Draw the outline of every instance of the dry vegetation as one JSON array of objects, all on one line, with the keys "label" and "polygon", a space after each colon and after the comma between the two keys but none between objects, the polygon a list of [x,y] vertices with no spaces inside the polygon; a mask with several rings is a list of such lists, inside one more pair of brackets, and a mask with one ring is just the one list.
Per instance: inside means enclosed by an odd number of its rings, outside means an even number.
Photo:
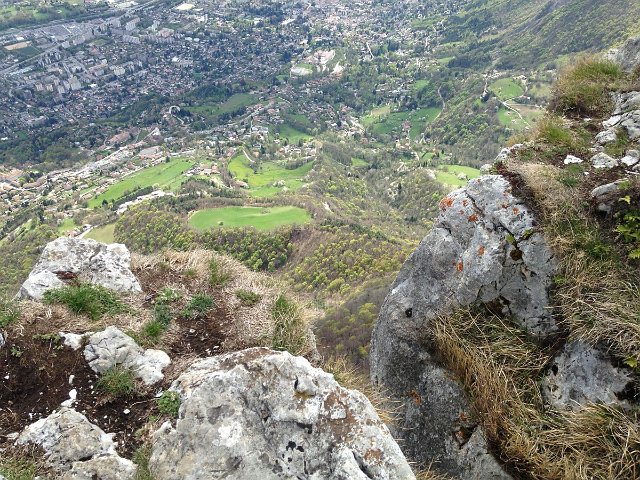
[{"label": "dry vegetation", "polygon": [[[620,364],[640,365],[640,279],[637,261],[633,260],[616,230],[622,219],[627,204],[636,205],[640,198],[640,183],[636,177],[630,177],[621,196],[629,197],[607,217],[598,214],[590,197],[593,188],[625,176],[624,170],[589,171],[588,160],[581,166],[564,166],[562,160],[568,154],[589,158],[588,149],[600,128],[599,121],[611,112],[610,90],[630,88],[635,80],[624,75],[608,61],[581,59],[575,67],[564,74],[556,86],[552,110],[513,160],[502,163],[497,170],[510,180],[516,191],[535,212],[541,229],[560,264],[552,298],[562,332],[556,345],[543,346],[529,339],[525,332],[507,319],[496,317],[483,309],[476,311],[460,310],[437,320],[433,327],[438,349],[443,361],[461,378],[471,397],[473,405],[491,443],[500,453],[501,458],[518,478],[551,479],[603,479],[640,477],[640,420],[636,406],[625,409],[602,405],[588,405],[576,412],[559,412],[545,404],[540,393],[540,379],[564,341],[580,339],[603,348]],[[561,117],[557,114],[598,116],[590,123]],[[630,142],[621,148],[635,148]]]}]

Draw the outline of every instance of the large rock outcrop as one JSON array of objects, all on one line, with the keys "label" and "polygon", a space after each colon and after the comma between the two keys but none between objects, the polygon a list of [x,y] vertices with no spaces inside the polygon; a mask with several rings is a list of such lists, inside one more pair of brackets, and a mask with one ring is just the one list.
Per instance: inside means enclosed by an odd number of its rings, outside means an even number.
[{"label": "large rock outcrop", "polygon": [[126,246],[119,244],[106,245],[89,239],[80,239],[61,237],[47,244],[39,260],[22,286],[16,297],[26,299],[42,300],[44,293],[51,289],[64,287],[65,283],[64,279],[71,278],[81,281],[99,285],[120,292],[141,292],[140,285],[130,269],[130,254]]},{"label": "large rock outcrop", "polygon": [[372,380],[388,389],[402,404],[403,422],[396,434],[403,439],[404,451],[408,457],[426,465],[430,464],[459,478],[509,478],[489,453],[484,434],[476,427],[462,386],[437,361],[433,354],[433,339],[429,334],[429,323],[439,315],[448,313],[458,307],[488,304],[519,322],[533,336],[543,340],[555,335],[557,326],[548,308],[548,292],[556,267],[554,259],[541,234],[537,232],[535,220],[522,201],[513,195],[508,181],[501,176],[489,175],[471,181],[466,188],[451,193],[441,201],[441,213],[432,230],[403,266],[383,305],[372,336],[371,361]]},{"label": "large rock outcrop", "polygon": [[85,416],[72,409],[64,407],[58,411],[26,427],[17,439],[17,444],[21,445],[32,444],[39,446],[44,450],[46,463],[58,473],[63,480],[89,480],[97,478],[104,480],[125,480],[132,479],[136,472],[136,467],[130,460],[124,459],[117,454],[113,440],[113,434],[107,434],[98,427],[90,423]]},{"label": "large rock outcrop", "polygon": [[414,475],[399,447],[366,398],[361,393],[340,387],[331,375],[313,367],[304,358],[263,348],[255,348],[244,351],[201,360],[194,364],[175,381],[172,388],[180,394],[182,401],[176,426],[165,423],[155,434],[150,469],[158,480],[182,478],[197,479],[279,479],[283,478],[352,480],[385,479],[413,479]]}]

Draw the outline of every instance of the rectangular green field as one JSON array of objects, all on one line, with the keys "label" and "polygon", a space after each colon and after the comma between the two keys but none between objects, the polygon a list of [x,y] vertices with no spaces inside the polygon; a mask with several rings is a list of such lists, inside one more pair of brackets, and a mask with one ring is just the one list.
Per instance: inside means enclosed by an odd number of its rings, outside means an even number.
[{"label": "rectangular green field", "polygon": [[141,188],[155,186],[160,189],[164,189],[177,190],[180,184],[179,180],[183,173],[190,169],[195,162],[176,158],[167,163],[163,163],[150,167],[127,176],[113,185],[104,192],[88,202],[90,208],[100,206],[105,199],[108,203],[124,196],[126,192],[131,192],[137,188]]},{"label": "rectangular green field", "polygon": [[433,107],[429,108],[424,108],[411,111],[394,112],[389,114],[384,120],[373,125],[373,132],[377,134],[392,134],[401,135],[402,124],[406,121],[410,121],[410,130],[409,134],[411,139],[414,140],[420,135],[426,125],[431,122],[437,117],[441,110],[440,108]]},{"label": "rectangular green field", "polygon": [[253,227],[259,230],[271,230],[281,226],[297,224],[303,224],[309,222],[311,218],[308,212],[302,208],[291,206],[278,206],[276,207],[232,207],[212,208],[198,211],[193,214],[189,220],[189,224],[193,227],[197,229],[247,227]]}]

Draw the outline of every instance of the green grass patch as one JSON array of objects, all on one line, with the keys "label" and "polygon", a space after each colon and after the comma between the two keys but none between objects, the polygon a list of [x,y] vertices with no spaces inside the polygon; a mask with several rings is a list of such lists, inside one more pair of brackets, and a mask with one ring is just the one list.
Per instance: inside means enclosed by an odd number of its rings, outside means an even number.
[{"label": "green grass patch", "polygon": [[269,208],[255,207],[229,207],[205,209],[194,213],[189,220],[190,225],[198,229],[205,229],[217,227],[229,228],[238,227],[253,227],[259,230],[270,230],[286,225],[303,224],[309,222],[311,218],[308,212],[302,208],[291,206],[278,206]]},{"label": "green grass patch", "polygon": [[184,314],[186,317],[194,319],[203,317],[212,310],[216,308],[216,304],[212,297],[208,295],[204,294],[196,294],[190,301],[187,305],[185,309]]},{"label": "green grass patch", "polygon": [[246,290],[237,290],[235,293],[236,296],[240,301],[243,306],[249,307],[253,306],[259,302],[262,296],[252,291]]},{"label": "green grass patch", "polygon": [[127,308],[119,299],[117,293],[99,285],[83,284],[78,285],[71,285],[58,289],[49,290],[44,295],[44,303],[51,304],[65,304],[74,314],[85,314],[93,320],[97,320],[106,314],[116,314],[126,312]]},{"label": "green grass patch", "polygon": [[282,187],[275,187],[274,183],[282,181],[285,187],[290,191],[296,191],[304,185],[303,179],[310,171],[313,167],[313,162],[305,164],[295,169],[287,169],[283,166],[272,162],[262,163],[255,172],[251,167],[248,160],[244,154],[238,154],[228,163],[228,168],[232,175],[237,179],[247,182],[250,188],[250,195],[256,197],[268,197],[276,195],[282,191]]},{"label": "green grass patch", "polygon": [[[436,177],[437,181],[446,186],[457,187],[465,186],[469,180],[480,176],[480,170],[472,167],[456,165],[440,165],[436,171]],[[464,174],[467,178],[465,179],[457,178],[460,173]]]},{"label": "green grass patch", "polygon": [[87,233],[84,237],[85,238],[96,240],[96,241],[108,244],[115,243],[115,237],[114,233],[115,227],[115,223],[114,223],[94,228]]},{"label": "green grass patch", "polygon": [[384,120],[391,112],[391,105],[386,105],[374,109],[368,114],[362,117],[361,118],[361,123],[366,127],[367,127]]},{"label": "green grass patch", "polygon": [[513,130],[520,131],[524,130],[527,126],[527,123],[520,118],[514,111],[501,107],[497,113],[498,119],[502,125]]},{"label": "green grass patch", "polygon": [[493,82],[489,85],[489,89],[499,98],[504,101],[512,99],[523,95],[525,90],[520,82],[512,78],[502,78]]},{"label": "green grass patch", "polygon": [[351,165],[355,167],[367,167],[368,165],[368,163],[364,160],[360,158],[355,158],[354,156],[351,160]]},{"label": "green grass patch", "polygon": [[4,453],[0,459],[0,475],[4,476],[7,480],[31,480],[37,477],[37,475],[41,469],[35,459],[29,455],[17,457]]},{"label": "green grass patch", "polygon": [[58,226],[58,234],[63,235],[74,229],[78,227],[73,219],[74,218],[70,218],[66,217]]},{"label": "green grass patch", "polygon": [[114,184],[101,194],[88,201],[89,208],[93,208],[102,205],[104,199],[109,202],[119,199],[127,193],[142,188],[155,186],[160,189],[166,189],[177,190],[181,181],[182,174],[191,168],[195,162],[178,158],[174,158],[167,163],[164,162],[152,167],[147,168],[125,177],[120,181]]},{"label": "green grass patch", "polygon": [[21,316],[21,309],[18,303],[8,299],[4,299],[0,296],[0,328],[5,328],[11,324],[19,320]]},{"label": "green grass patch", "polygon": [[278,127],[278,132],[281,139],[285,139],[286,138],[290,145],[297,144],[302,139],[305,143],[313,138],[313,137],[287,124],[283,124]]},{"label": "green grass patch", "polygon": [[622,79],[624,75],[619,66],[612,61],[586,57],[580,59],[576,64],[564,71],[554,85],[552,99],[549,106],[551,111],[560,114],[571,114],[579,116],[588,115],[604,116],[613,108],[613,102],[609,94],[610,90],[614,88],[616,83]]},{"label": "green grass patch", "polygon": [[118,365],[106,371],[98,380],[96,384],[97,388],[114,397],[118,397],[131,395],[136,391],[135,378],[133,371]]}]

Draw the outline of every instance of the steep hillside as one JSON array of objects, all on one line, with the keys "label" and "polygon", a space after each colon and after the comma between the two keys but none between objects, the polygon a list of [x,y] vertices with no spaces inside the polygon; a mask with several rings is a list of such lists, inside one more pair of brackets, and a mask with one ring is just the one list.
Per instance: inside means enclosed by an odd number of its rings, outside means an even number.
[{"label": "steep hillside", "polygon": [[446,37],[449,42],[463,41],[465,45],[459,53],[484,60],[482,67],[494,62],[501,68],[530,68],[554,61],[559,57],[586,51],[600,51],[620,42],[638,30],[637,19],[640,14],[640,4],[634,1],[618,0],[603,2],[592,0],[515,0],[480,0],[469,2],[460,13],[450,19]]}]

